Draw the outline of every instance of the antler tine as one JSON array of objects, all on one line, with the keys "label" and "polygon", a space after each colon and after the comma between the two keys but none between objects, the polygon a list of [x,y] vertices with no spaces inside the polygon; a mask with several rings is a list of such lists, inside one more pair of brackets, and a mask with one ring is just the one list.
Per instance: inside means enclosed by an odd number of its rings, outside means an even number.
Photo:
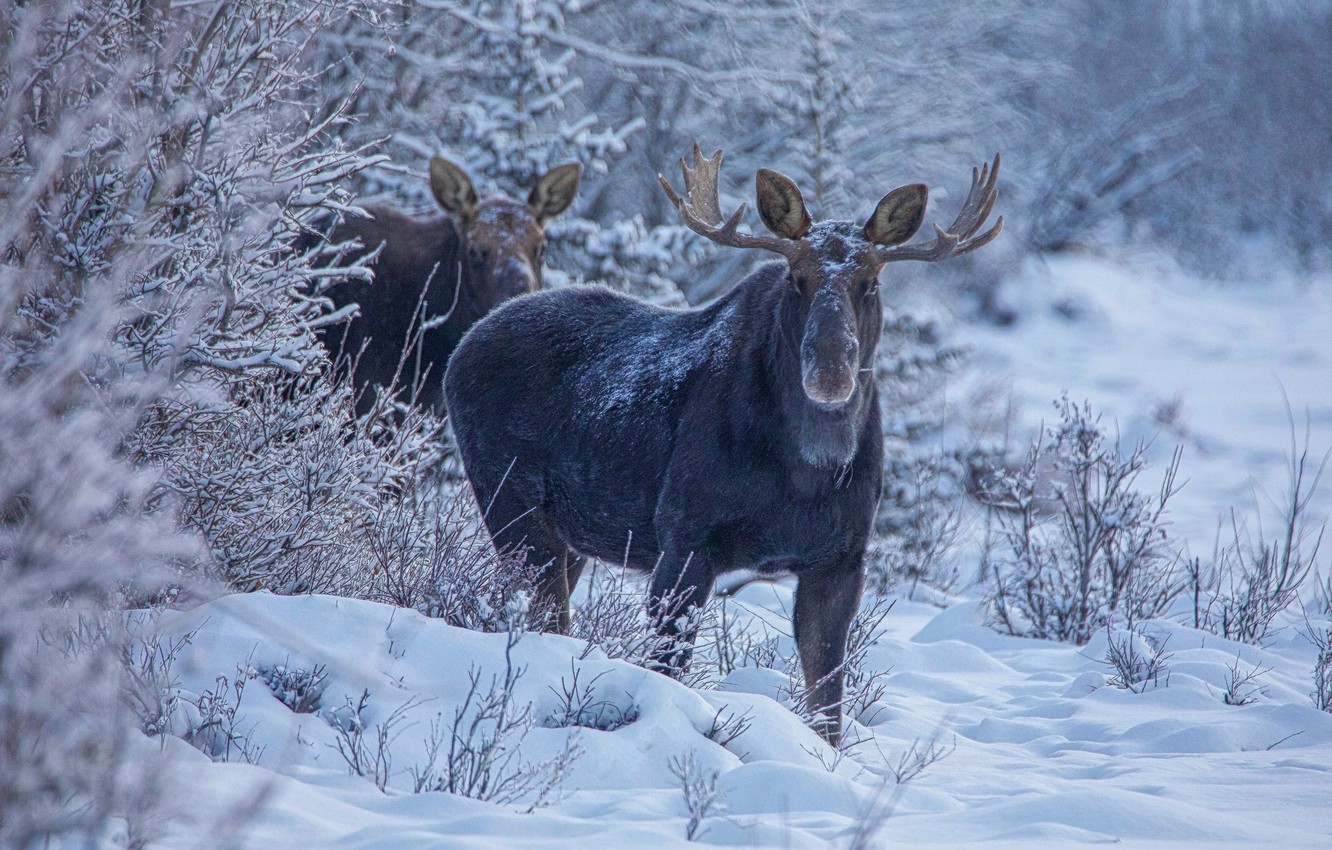
[{"label": "antler tine", "polygon": [[931,242],[880,250],[880,261],[914,260],[935,261],[975,250],[989,243],[1002,232],[1003,220],[1002,215],[992,228],[979,236],[974,236],[992,211],[997,199],[997,178],[1001,158],[997,153],[992,165],[985,163],[978,169],[973,167],[973,180],[968,196],[951,227],[947,231],[935,224],[936,238]]},{"label": "antler tine", "polygon": [[1004,220],[1001,215],[996,221],[995,225],[991,229],[980,236],[968,240],[964,245],[957,249],[955,253],[959,255],[973,251],[989,243],[1001,233],[1003,228]]},{"label": "antler tine", "polygon": [[683,223],[696,233],[720,245],[743,248],[760,248],[789,256],[795,248],[795,241],[738,232],[738,228],[748,205],[742,204],[723,222],[719,199],[719,175],[723,154],[719,149],[710,159],[703,156],[700,146],[694,143],[694,164],[691,169],[683,156],[679,161],[685,189],[683,198],[660,173],[658,178],[668,198],[677,210]]},{"label": "antler tine", "polygon": [[983,165],[978,171],[973,167],[973,182],[963,208],[950,231],[960,235],[964,240],[970,237],[980,226],[992,210],[997,197],[995,186],[999,164],[999,157],[997,153],[992,169],[988,163]]},{"label": "antler tine", "polygon": [[710,160],[702,155],[700,147],[696,141],[694,147],[695,166],[691,170],[682,155],[679,162],[684,182],[686,195],[699,218],[709,225],[715,225],[723,221],[719,205],[719,174],[724,153],[719,148]]}]

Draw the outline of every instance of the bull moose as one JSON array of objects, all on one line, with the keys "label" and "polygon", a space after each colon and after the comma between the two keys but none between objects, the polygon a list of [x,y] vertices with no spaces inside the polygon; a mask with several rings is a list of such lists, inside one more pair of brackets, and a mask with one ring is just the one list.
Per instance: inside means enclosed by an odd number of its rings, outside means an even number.
[{"label": "bull moose", "polygon": [[538,179],[525,203],[499,194],[480,199],[464,169],[438,155],[429,164],[430,191],[447,216],[421,220],[385,207],[366,207],[371,217],[347,219],[335,226],[327,238],[334,243],[352,242],[355,246],[343,256],[352,261],[378,249],[369,261],[375,280],[350,280],[333,285],[328,294],[337,309],[359,304],[359,313],[343,328],[326,328],[323,339],[336,352],[345,353],[354,371],[358,415],[367,412],[373,401],[368,385],[415,387],[417,403],[443,412],[441,380],[446,363],[466,331],[498,304],[517,295],[536,291],[541,286],[546,223],[566,209],[574,199],[582,170],[576,163],[557,166]]},{"label": "bull moose", "polygon": [[980,248],[999,234],[1003,221],[975,236],[994,206],[999,159],[973,173],[972,188],[954,224],[927,243],[904,245],[923,222],[928,190],[917,183],[887,193],[864,225],[843,221],[813,223],[796,183],[778,172],[761,168],[756,175],[757,210],[772,236],[740,232],[744,204],[722,223],[717,184],[722,152],[707,160],[695,146],[693,168],[681,161],[686,196],[659,179],[686,226],[719,245],[773,251],[786,259],[761,265],[710,306],[692,310],[661,309],[600,287],[571,287],[512,299],[473,327],[460,344],[444,377],[446,401],[463,463],[496,546],[527,548],[532,563],[543,564],[532,609],[562,632],[569,628],[569,597],[588,556],[650,572],[648,610],[661,641],[652,665],[678,676],[689,662],[697,619],[680,615],[705,604],[718,574],[742,568],[795,574],[794,633],[807,687],[808,706],[826,740],[840,741],[846,643],[863,585],[864,555],[881,489],[883,447],[873,365],[883,323],[879,277],[885,264],[901,260],[935,261]]}]

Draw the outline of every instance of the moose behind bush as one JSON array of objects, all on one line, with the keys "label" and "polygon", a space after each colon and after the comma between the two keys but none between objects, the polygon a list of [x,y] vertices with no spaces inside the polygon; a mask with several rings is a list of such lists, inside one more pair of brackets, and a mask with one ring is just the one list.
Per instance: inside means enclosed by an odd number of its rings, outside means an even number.
[{"label": "moose behind bush", "polygon": [[430,188],[448,217],[420,220],[385,207],[368,207],[372,217],[349,219],[333,228],[328,240],[333,243],[355,242],[345,258],[351,261],[378,250],[370,261],[374,282],[350,281],[334,285],[328,293],[337,309],[359,304],[359,312],[345,328],[334,326],[325,332],[325,341],[335,352],[340,351],[353,363],[358,415],[370,408],[369,385],[415,389],[417,403],[442,412],[441,378],[445,365],[465,332],[499,303],[520,294],[537,291],[541,284],[546,223],[572,204],[582,171],[577,164],[560,165],[540,178],[525,203],[498,194],[480,200],[467,174],[458,166],[439,156],[430,161]]},{"label": "moose behind bush", "polygon": [[464,464],[497,547],[528,547],[531,562],[545,565],[534,610],[564,632],[569,626],[568,600],[587,555],[651,573],[648,609],[663,640],[654,659],[659,669],[677,676],[688,664],[697,622],[690,613],[705,604],[717,574],[740,568],[797,574],[794,628],[811,710],[821,716],[820,730],[831,742],[839,739],[846,639],[862,588],[864,554],[881,488],[883,449],[872,366],[883,323],[878,275],[891,260],[936,260],[980,247],[996,236],[1002,223],[976,237],[995,200],[996,167],[975,172],[970,194],[953,227],[926,244],[902,247],[923,221],[927,196],[924,185],[903,186],[882,198],[866,225],[837,220],[813,224],[798,187],[787,177],[763,168],[756,175],[758,209],[772,236],[740,233],[743,205],[723,225],[716,192],[721,153],[705,160],[696,146],[693,169],[681,162],[687,194],[683,199],[661,179],[686,225],[717,244],[774,251],[787,261],[762,265],[716,302],[701,310],[677,311],[654,307],[598,287],[573,287],[514,299],[477,324],[458,347],[445,378],[445,395]]}]

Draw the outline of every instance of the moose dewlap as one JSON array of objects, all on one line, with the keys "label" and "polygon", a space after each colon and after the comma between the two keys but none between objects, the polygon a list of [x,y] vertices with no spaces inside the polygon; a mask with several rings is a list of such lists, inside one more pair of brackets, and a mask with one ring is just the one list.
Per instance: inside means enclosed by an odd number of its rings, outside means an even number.
[{"label": "moose dewlap", "polygon": [[464,464],[496,546],[526,548],[531,562],[544,565],[533,610],[562,632],[569,626],[569,596],[588,556],[651,573],[648,607],[662,640],[653,664],[676,676],[688,666],[696,625],[690,611],[705,604],[718,574],[741,568],[796,574],[794,630],[812,711],[829,741],[840,739],[846,639],[862,591],[864,555],[881,487],[883,448],[872,366],[883,325],[879,275],[892,260],[937,260],[979,248],[997,235],[1003,222],[976,236],[993,206],[999,160],[973,173],[972,188],[953,226],[927,243],[904,246],[923,221],[928,192],[923,185],[904,186],[884,196],[865,225],[836,221],[813,223],[794,181],[764,168],[756,174],[757,208],[772,236],[740,232],[743,205],[723,223],[716,194],[721,152],[707,160],[695,146],[693,168],[681,161],[686,196],[660,181],[687,226],[720,245],[771,250],[786,260],[762,265],[709,307],[682,311],[658,308],[601,288],[575,287],[514,298],[474,326],[458,346],[444,378],[446,402]]}]

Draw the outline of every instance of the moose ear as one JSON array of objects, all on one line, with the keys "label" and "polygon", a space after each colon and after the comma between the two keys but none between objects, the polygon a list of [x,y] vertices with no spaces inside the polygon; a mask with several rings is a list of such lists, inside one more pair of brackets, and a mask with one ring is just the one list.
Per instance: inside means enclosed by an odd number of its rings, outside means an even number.
[{"label": "moose ear", "polygon": [[574,200],[581,177],[581,166],[576,162],[555,167],[541,177],[529,195],[528,203],[537,219],[543,224],[566,210]]},{"label": "moose ear", "polygon": [[478,198],[475,190],[469,177],[461,167],[442,157],[434,156],[429,163],[430,186],[435,198],[443,210],[467,220],[474,214]]},{"label": "moose ear", "polygon": [[865,225],[864,232],[866,239],[872,243],[887,247],[898,245],[911,238],[919,229],[923,222],[928,198],[928,190],[924,184],[910,184],[896,189],[884,196]]},{"label": "moose ear", "polygon": [[807,210],[800,190],[790,178],[778,172],[760,167],[755,178],[758,210],[763,221],[770,231],[779,236],[789,239],[800,239],[811,227],[811,217]]}]

